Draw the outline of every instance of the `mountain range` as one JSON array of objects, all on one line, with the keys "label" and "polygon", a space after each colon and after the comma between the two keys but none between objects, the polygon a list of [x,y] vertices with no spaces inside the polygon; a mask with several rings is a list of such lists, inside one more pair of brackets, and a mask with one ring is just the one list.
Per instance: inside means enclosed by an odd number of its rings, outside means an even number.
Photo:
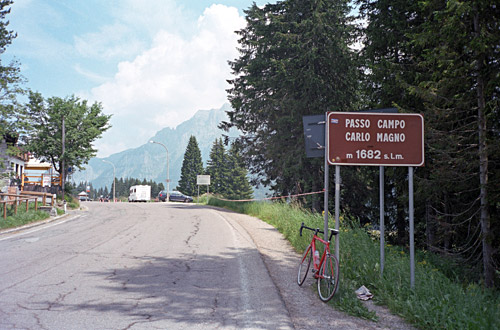
[{"label": "mountain range", "polygon": [[86,166],[85,170],[74,173],[72,179],[74,183],[91,182],[94,188],[98,189],[105,186],[111,187],[113,176],[113,166],[106,162],[111,162],[116,168],[115,178],[134,178],[152,180],[166,184],[167,170],[167,151],[160,145],[148,142],[152,140],[164,144],[168,150],[169,156],[170,191],[176,187],[180,178],[183,159],[190,136],[195,136],[197,140],[205,167],[210,151],[215,140],[224,134],[230,137],[236,137],[240,134],[238,130],[232,128],[228,133],[218,128],[219,123],[228,119],[226,112],[231,109],[229,104],[224,104],[220,109],[204,110],[197,111],[193,117],[174,128],[165,128],[160,130],[140,147],[129,149],[116,153],[104,158],[92,158]]}]

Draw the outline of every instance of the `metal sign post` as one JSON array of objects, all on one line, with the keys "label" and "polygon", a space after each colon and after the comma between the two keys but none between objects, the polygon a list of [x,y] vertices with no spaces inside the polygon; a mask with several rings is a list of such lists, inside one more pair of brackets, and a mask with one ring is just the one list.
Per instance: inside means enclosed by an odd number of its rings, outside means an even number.
[{"label": "metal sign post", "polygon": [[382,277],[383,275],[385,259],[385,238],[384,209],[385,200],[384,199],[384,173],[385,171],[384,166],[380,166],[379,171],[379,180],[380,202],[379,206],[380,218],[380,225],[379,229],[380,233],[380,273]]},{"label": "metal sign post", "polygon": [[383,275],[385,254],[384,229],[384,166],[409,166],[409,212],[410,258],[410,279],[411,289],[415,287],[414,242],[414,211],[413,188],[413,166],[424,166],[424,134],[423,115],[417,114],[370,113],[329,112],[327,116],[327,146],[328,163],[336,166],[336,219],[337,217],[337,199],[340,184],[339,180],[340,176],[337,172],[338,165],[371,166],[380,166],[380,256],[381,276]]},{"label": "metal sign post", "polygon": [[[335,168],[335,229],[339,231],[339,215],[340,209],[339,211],[340,199],[340,186],[341,182],[340,177],[340,166],[337,165]],[[335,255],[338,261],[339,259],[339,236],[338,234],[335,240]]]},{"label": "metal sign post", "polygon": [[[370,166],[379,166],[380,214],[380,273],[383,277],[385,258],[385,218],[384,166],[409,166],[409,216],[410,238],[410,277],[411,288],[414,288],[415,280],[414,249],[414,210],[413,187],[413,166],[424,166],[424,128],[422,114],[398,114],[396,108],[374,109],[357,112],[328,112],[324,115],[303,116],[303,123],[307,158],[325,157],[324,200],[324,225],[325,239],[327,239],[328,217],[329,165],[335,165],[335,229],[339,229],[339,222],[340,186],[341,182],[339,165]],[[335,241],[335,255],[339,260],[339,236]]]},{"label": "metal sign post", "polygon": [[[328,212],[329,178],[329,166],[327,158],[328,158],[326,152],[327,148],[324,148],[324,241],[328,240]],[[327,114],[328,113],[325,113],[324,122],[326,125]],[[327,134],[325,134],[325,146],[327,143]],[[324,129],[327,130],[329,126],[325,125]]]},{"label": "metal sign post", "polygon": [[415,285],[415,281],[414,248],[414,211],[413,188],[413,167],[410,166],[408,170],[409,170],[409,220],[410,242],[410,283],[412,290]]}]

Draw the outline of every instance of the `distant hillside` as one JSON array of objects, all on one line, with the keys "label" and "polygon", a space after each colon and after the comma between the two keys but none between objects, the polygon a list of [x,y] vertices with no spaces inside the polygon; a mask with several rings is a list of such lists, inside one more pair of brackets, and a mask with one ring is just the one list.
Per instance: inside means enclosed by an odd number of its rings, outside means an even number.
[{"label": "distant hillside", "polygon": [[195,136],[199,145],[203,160],[206,165],[213,142],[224,134],[235,138],[239,134],[237,130],[232,130],[228,133],[218,129],[219,122],[227,120],[226,111],[230,110],[229,104],[225,104],[220,109],[200,110],[190,119],[178,125],[175,129],[165,128],[159,131],[140,147],[123,151],[112,155],[106,158],[94,158],[90,160],[85,171],[81,171],[74,174],[73,181],[77,183],[85,181],[92,182],[93,187],[97,189],[106,186],[111,187],[113,175],[113,167],[109,164],[102,161],[103,159],[111,162],[116,166],[116,178],[125,177],[153,180],[157,182],[166,182],[166,151],[161,145],[147,143],[150,139],[164,144],[168,149],[170,158],[169,171],[171,181],[170,186],[171,190],[176,187],[180,178],[182,162],[189,139],[191,135]]}]

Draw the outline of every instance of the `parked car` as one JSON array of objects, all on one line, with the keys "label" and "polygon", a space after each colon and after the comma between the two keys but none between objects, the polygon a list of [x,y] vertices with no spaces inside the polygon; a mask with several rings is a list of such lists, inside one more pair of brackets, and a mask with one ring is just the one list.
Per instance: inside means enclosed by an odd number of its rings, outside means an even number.
[{"label": "parked car", "polygon": [[[180,202],[193,202],[193,198],[182,193],[178,191],[172,191],[171,193],[170,191],[170,196],[169,201]],[[158,200],[163,202],[166,200],[167,196],[167,192],[165,191],[161,191],[158,195]]]},{"label": "parked car", "polygon": [[158,196],[157,196],[159,201],[161,202],[165,202],[167,197],[167,192],[163,190],[159,192]]}]

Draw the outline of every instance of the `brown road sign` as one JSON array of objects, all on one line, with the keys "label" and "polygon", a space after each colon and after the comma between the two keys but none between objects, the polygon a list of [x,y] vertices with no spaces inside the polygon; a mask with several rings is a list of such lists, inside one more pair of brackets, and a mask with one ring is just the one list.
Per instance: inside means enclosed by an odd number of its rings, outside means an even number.
[{"label": "brown road sign", "polygon": [[344,112],[328,112],[327,119],[327,129],[328,139],[327,152],[329,165],[362,165],[385,166],[424,166],[424,131],[423,116],[419,114],[360,113]]}]

